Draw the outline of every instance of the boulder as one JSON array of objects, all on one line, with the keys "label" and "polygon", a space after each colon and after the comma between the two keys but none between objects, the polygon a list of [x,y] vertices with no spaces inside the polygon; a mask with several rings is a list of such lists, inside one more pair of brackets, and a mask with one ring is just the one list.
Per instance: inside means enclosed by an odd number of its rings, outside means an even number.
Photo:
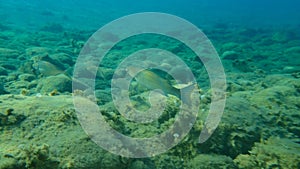
[{"label": "boulder", "polygon": [[61,74],[54,76],[50,76],[45,78],[40,81],[37,87],[37,91],[43,94],[49,93],[55,90],[56,90],[59,92],[71,92],[72,90],[72,79],[67,76],[63,74]]}]

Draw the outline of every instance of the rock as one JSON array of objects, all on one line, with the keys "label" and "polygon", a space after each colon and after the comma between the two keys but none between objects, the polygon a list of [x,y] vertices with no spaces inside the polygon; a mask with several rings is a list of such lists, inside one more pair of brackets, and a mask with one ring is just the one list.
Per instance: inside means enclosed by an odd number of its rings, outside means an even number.
[{"label": "rock", "polygon": [[252,97],[251,99],[251,103],[254,103],[259,104],[264,103],[265,106],[271,105],[274,106],[277,104],[282,102],[282,100],[286,99],[287,96],[293,96],[295,92],[296,93],[295,89],[289,86],[283,86],[285,85],[279,86],[281,85],[277,85],[273,87],[269,87],[260,91],[257,91],[255,95],[257,97]]},{"label": "rock", "polygon": [[14,82],[12,86],[16,89],[20,89],[27,88],[29,84],[29,82],[27,81],[17,81],[15,82]]},{"label": "rock", "polygon": [[294,78],[298,78],[299,80],[300,76],[300,72],[295,72],[291,74]]},{"label": "rock", "polygon": [[292,66],[285,66],[282,71],[285,73],[295,73],[300,71],[300,67]]},{"label": "rock", "polygon": [[57,53],[59,54],[55,54],[51,55],[51,59],[52,58],[57,61],[58,61],[63,64],[65,65],[67,64],[68,66],[72,66],[74,63],[74,61],[73,61],[71,56],[67,54],[63,53]]},{"label": "rock", "polygon": [[234,42],[228,42],[230,43],[225,43],[223,46],[222,44],[221,51],[222,52],[228,51],[236,49],[239,45],[239,44]]},{"label": "rock", "polygon": [[67,46],[61,46],[55,49],[56,51],[56,53],[61,54],[74,55],[75,49],[69,46],[69,45]]},{"label": "rock", "polygon": [[13,58],[17,58],[20,54],[20,52],[16,50],[5,48],[0,48],[0,58],[11,58],[9,59]]},{"label": "rock", "polygon": [[122,169],[123,167],[122,168],[120,167],[120,163],[121,163],[119,158],[116,156],[109,153],[106,153],[103,159],[102,158],[101,166],[104,168],[115,169]]},{"label": "rock", "polygon": [[188,168],[193,169],[200,169],[198,168],[205,169],[219,169],[224,168],[237,169],[237,166],[236,166],[231,158],[223,155],[213,155],[201,154],[197,156],[188,163]]},{"label": "rock", "polygon": [[19,67],[18,71],[23,73],[30,74],[35,74],[36,71],[33,66],[34,62],[31,60],[29,60],[25,62]]},{"label": "rock", "polygon": [[104,90],[96,90],[95,93],[95,95],[97,99],[97,103],[100,104],[104,104],[109,102],[112,101],[110,91]]},{"label": "rock", "polygon": [[13,81],[17,79],[17,75],[15,74],[11,74],[7,76],[6,81]]},{"label": "rock", "polygon": [[35,76],[31,74],[22,74],[17,77],[22,81],[29,81],[29,82],[35,79]]},{"label": "rock", "polygon": [[237,59],[232,62],[233,67],[234,67],[240,71],[243,72],[252,72],[254,70],[254,66],[253,68],[249,63],[252,63],[248,60],[241,60]]},{"label": "rock", "polygon": [[275,32],[271,38],[275,43],[285,43],[295,39],[297,39],[297,34],[294,33],[296,32],[290,31],[281,31],[279,32]]},{"label": "rock", "polygon": [[285,50],[285,53],[289,54],[294,53],[295,53],[299,54],[300,52],[300,46],[296,46],[288,48]]},{"label": "rock", "polygon": [[147,165],[142,161],[135,161],[131,163],[129,167],[131,169],[150,169],[155,167],[153,166],[149,166],[149,164]]},{"label": "rock", "polygon": [[4,84],[2,83],[0,83],[0,94],[7,94],[7,92],[4,88]]},{"label": "rock", "polygon": [[224,59],[228,59],[233,60],[238,59],[239,55],[237,52],[233,51],[225,51],[222,55],[221,57]]},{"label": "rock", "polygon": [[64,70],[62,69],[66,69],[63,63],[61,62],[59,57],[57,58],[53,58],[52,56],[46,55],[42,55],[44,56],[40,57],[40,61],[44,61],[48,62],[52,64],[58,68]]},{"label": "rock", "polygon": [[72,83],[71,78],[70,78],[63,74],[61,74],[54,76],[50,76],[43,79],[41,81],[38,85],[37,87],[37,91],[43,94],[46,94],[52,92],[53,90],[57,90],[59,92],[71,92],[72,88]]},{"label": "rock", "polygon": [[225,91],[231,92],[244,91],[245,90],[242,85],[239,84],[232,81],[229,81],[227,86],[227,90]]},{"label": "rock", "polygon": [[3,75],[7,75],[8,74],[6,69],[0,66],[0,76]]},{"label": "rock", "polygon": [[300,164],[300,145],[291,141],[292,140],[275,138],[271,138],[266,141],[267,142],[261,143],[256,143],[252,150],[251,150],[249,155],[243,154],[239,155],[234,161],[238,166],[240,168],[246,169],[259,168],[283,168],[290,169],[299,168]]},{"label": "rock", "polygon": [[4,63],[6,64],[2,64],[1,66],[6,69],[12,70],[16,70],[16,63]]},{"label": "rock", "polygon": [[39,55],[43,55],[47,54],[51,52],[51,49],[43,47],[29,47],[31,48],[27,48],[25,51],[26,56],[32,57],[33,56]]},{"label": "rock", "polygon": [[[50,156],[50,148],[48,144],[44,143],[42,144],[36,144],[28,146],[23,145],[17,148],[17,158],[19,159],[19,163],[23,164],[28,168],[60,168],[58,167],[59,163],[60,162]],[[21,168],[20,166],[16,165],[17,167],[15,168]]]},{"label": "rock", "polygon": [[[60,168],[85,168],[94,169],[99,168],[104,160],[108,166],[118,166],[118,169],[125,168],[128,164],[121,162],[119,156],[113,155],[107,152],[110,158],[104,157],[107,153],[93,142],[89,138],[83,130],[77,119],[72,117],[76,114],[73,108],[73,98],[69,95],[47,96],[43,95],[39,96],[31,96],[12,95],[8,97],[7,95],[0,95],[1,106],[0,107],[0,124],[3,119],[5,126],[0,126],[1,130],[0,145],[1,149],[0,154],[0,168],[12,169],[13,168],[41,168],[45,169]],[[13,108],[13,111],[5,116],[4,112]],[[14,118],[8,116],[14,116]],[[58,121],[60,118],[62,121]]]},{"label": "rock", "polygon": [[5,114],[0,113],[0,126],[9,125],[13,125],[21,123],[26,117],[25,116],[21,114],[17,114],[13,113],[14,109],[10,108],[9,109],[5,109],[7,110],[3,113]]}]

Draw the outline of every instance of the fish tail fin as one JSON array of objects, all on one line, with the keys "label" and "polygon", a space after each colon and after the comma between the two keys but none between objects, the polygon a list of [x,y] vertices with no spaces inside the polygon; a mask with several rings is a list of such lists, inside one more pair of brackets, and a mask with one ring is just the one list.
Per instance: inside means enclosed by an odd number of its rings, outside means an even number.
[{"label": "fish tail fin", "polygon": [[182,103],[188,105],[190,105],[192,102],[191,96],[193,92],[197,89],[196,83],[191,82],[187,84],[185,84],[175,85],[174,88],[177,89],[178,92],[177,93],[175,96],[177,96],[180,100],[181,98]]},{"label": "fish tail fin", "polygon": [[190,105],[192,102],[191,97],[192,93],[196,88],[196,84],[192,83],[187,86],[181,89],[181,100],[183,104]]}]

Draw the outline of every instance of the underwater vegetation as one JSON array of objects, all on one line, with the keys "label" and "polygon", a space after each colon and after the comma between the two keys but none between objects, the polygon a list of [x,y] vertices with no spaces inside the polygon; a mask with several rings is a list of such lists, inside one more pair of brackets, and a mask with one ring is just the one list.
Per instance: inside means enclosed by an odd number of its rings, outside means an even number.
[{"label": "underwater vegetation", "polygon": [[[78,55],[84,43],[94,31],[69,30],[58,24],[50,24],[40,28],[39,32],[18,31],[0,24],[0,159],[0,169],[51,168],[78,169],[82,168],[133,169],[168,168],[181,169],[185,168],[198,169],[239,168],[243,169],[278,168],[294,169],[300,167],[300,75],[300,37],[298,29],[292,27],[285,31],[274,28],[258,29],[250,29],[246,27],[234,28],[220,23],[213,29],[204,30],[215,46],[220,56],[225,69],[228,83],[227,90],[227,102],[223,117],[216,131],[208,141],[202,144],[198,144],[198,137],[203,127],[209,108],[211,100],[211,93],[207,74],[200,60],[183,45],[172,39],[161,36],[145,35],[141,37],[133,37],[127,41],[122,41],[109,52],[97,71],[95,89],[96,101],[102,114],[108,123],[116,130],[126,135],[139,138],[152,136],[161,133],[174,123],[180,106],[180,101],[178,91],[174,86],[171,78],[154,70],[148,70],[140,73],[131,84],[133,91],[131,95],[133,105],[142,110],[149,108],[148,94],[150,89],[162,87],[167,103],[165,109],[160,118],[148,124],[137,124],[124,118],[116,109],[112,102],[110,84],[116,67],[127,55],[135,51],[149,47],[158,47],[166,49],[178,55],[189,64],[201,89],[200,94],[201,99],[197,120],[189,134],[175,147],[163,154],[149,158],[139,159],[124,158],[110,153],[97,146],[83,130],[77,118],[72,99],[72,94],[85,95],[89,92],[80,90],[72,92],[72,71]],[[95,67],[80,67],[85,74],[90,74]],[[174,72],[177,68],[170,65],[162,65],[167,69]],[[138,85],[146,81],[146,85]],[[52,15],[46,12],[42,15]],[[86,84],[74,81],[80,85]]]}]

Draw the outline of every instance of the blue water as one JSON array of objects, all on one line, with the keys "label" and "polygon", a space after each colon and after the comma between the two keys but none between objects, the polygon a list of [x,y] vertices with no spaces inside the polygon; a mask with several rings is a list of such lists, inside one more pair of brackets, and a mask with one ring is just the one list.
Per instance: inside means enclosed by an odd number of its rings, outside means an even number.
[{"label": "blue water", "polygon": [[165,1],[153,0],[134,1],[126,0],[101,1],[93,0],[63,0],[59,1],[47,0],[42,1],[36,0],[1,0],[0,5],[0,17],[1,23],[8,24],[14,26],[30,29],[35,29],[48,23],[62,23],[64,27],[82,29],[97,29],[107,23],[122,16],[139,12],[159,12],[170,13],[186,19],[200,27],[205,27],[219,22],[228,23],[234,25],[245,25],[254,27],[267,26],[300,25],[300,1],[296,0],[274,0],[255,1],[247,0],[190,0],[186,1],[180,0],[163,0]]}]

